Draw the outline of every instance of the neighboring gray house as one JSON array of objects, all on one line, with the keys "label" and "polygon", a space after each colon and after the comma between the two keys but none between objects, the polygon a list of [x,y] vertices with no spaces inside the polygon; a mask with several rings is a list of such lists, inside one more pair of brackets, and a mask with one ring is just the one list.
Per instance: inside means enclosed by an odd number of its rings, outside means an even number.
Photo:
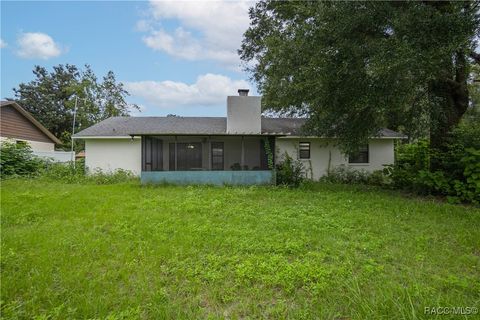
[{"label": "neighboring gray house", "polygon": [[239,90],[240,96],[227,96],[227,117],[112,117],[78,133],[73,137],[85,140],[86,166],[91,170],[113,171],[117,169],[129,170],[141,176],[143,182],[205,183],[224,184],[259,184],[271,182],[274,174],[268,164],[269,154],[277,164],[286,152],[295,159],[300,159],[305,165],[307,177],[316,180],[326,173],[329,167],[344,165],[369,171],[381,169],[394,161],[394,140],[405,136],[387,129],[382,130],[379,136],[371,138],[367,146],[363,147],[355,158],[350,158],[341,152],[333,139],[301,136],[300,130],[305,120],[297,118],[266,118],[261,116],[261,97],[248,96],[248,90]]}]

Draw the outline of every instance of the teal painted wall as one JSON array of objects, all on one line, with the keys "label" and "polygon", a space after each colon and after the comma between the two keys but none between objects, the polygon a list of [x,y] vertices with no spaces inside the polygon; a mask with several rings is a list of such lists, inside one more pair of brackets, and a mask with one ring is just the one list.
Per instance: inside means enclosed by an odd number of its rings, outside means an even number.
[{"label": "teal painted wall", "polygon": [[157,184],[162,183],[185,184],[199,184],[228,185],[259,185],[272,184],[274,181],[274,171],[150,171],[152,172],[143,171],[141,174],[141,180],[142,184]]}]

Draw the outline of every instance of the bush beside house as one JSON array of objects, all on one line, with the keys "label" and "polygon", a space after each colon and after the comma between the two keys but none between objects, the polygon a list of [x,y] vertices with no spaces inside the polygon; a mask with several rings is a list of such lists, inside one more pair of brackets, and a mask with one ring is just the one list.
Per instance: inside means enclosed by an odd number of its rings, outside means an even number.
[{"label": "bush beside house", "polygon": [[42,167],[43,161],[39,158],[33,155],[31,148],[27,143],[14,143],[7,140],[1,143],[0,152],[0,177],[3,179],[8,177],[23,176],[34,176],[38,174]]},{"label": "bush beside house", "polygon": [[480,144],[478,138],[470,135],[474,132],[460,129],[452,133],[449,143],[444,150],[430,149],[426,141],[420,141],[416,143],[399,146],[396,151],[397,157],[396,163],[388,168],[388,172],[393,182],[393,187],[425,195],[434,195],[445,196],[451,202],[470,202],[476,204],[480,204]]},{"label": "bush beside house", "polygon": [[443,150],[432,149],[427,140],[421,140],[413,143],[399,144],[396,149],[396,160],[394,165],[388,166],[382,171],[376,171],[372,173],[352,169],[346,166],[339,166],[330,170],[327,176],[321,178],[323,182],[378,185],[422,195],[444,196],[450,203],[467,203],[480,204],[480,127],[469,125],[461,125],[450,134],[448,143]]},{"label": "bush beside house", "polygon": [[40,178],[71,183],[76,183],[91,182],[97,184],[106,184],[129,181],[137,179],[133,173],[127,170],[117,170],[112,173],[106,173],[98,170],[87,176],[84,159],[77,160],[73,166],[72,163],[63,163],[53,162],[46,159],[35,156],[28,144],[21,144],[5,141],[1,143],[0,152],[0,175],[1,179],[15,178],[19,177],[28,178]]}]

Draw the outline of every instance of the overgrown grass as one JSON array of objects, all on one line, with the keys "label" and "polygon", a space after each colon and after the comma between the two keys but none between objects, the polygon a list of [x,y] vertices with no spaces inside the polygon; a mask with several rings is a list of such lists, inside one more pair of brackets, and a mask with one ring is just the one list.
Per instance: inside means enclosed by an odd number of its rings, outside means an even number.
[{"label": "overgrown grass", "polygon": [[[47,319],[86,318],[105,319],[293,318],[302,319],[401,319],[434,318],[423,313],[426,306],[480,307],[480,210],[419,199],[408,199],[394,193],[342,185],[316,185],[307,189],[255,187],[141,187],[138,182],[107,185],[54,183],[41,180],[28,181],[10,180],[2,183],[1,308],[4,319]],[[459,318],[450,314],[441,319]]]}]

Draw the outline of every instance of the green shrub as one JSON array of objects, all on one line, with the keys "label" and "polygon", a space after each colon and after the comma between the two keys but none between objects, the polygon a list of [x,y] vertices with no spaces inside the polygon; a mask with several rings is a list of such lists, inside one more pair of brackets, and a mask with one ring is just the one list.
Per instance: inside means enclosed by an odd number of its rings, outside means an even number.
[{"label": "green shrub", "polygon": [[28,144],[18,144],[8,141],[3,141],[0,146],[0,176],[2,179],[10,177],[21,176],[36,176],[44,164],[44,161],[33,155],[31,148]]},{"label": "green shrub", "polygon": [[391,181],[394,188],[414,191],[419,188],[417,181],[418,176],[420,171],[428,171],[430,167],[430,163],[431,153],[428,142],[426,140],[422,140],[415,143],[401,144],[396,147],[395,156],[395,164],[386,167],[384,171],[385,175],[388,176]]},{"label": "green shrub", "polygon": [[74,167],[71,163],[48,163],[42,171],[40,177],[50,180],[61,181],[67,183],[83,183],[106,184],[111,184],[123,182],[136,179],[136,176],[131,171],[120,169],[115,170],[114,172],[105,172],[99,169],[95,170],[89,174],[86,174],[85,165],[83,159],[76,162]]},{"label": "green shrub", "polygon": [[276,165],[276,184],[291,187],[299,187],[302,182],[304,181],[305,177],[304,167],[301,161],[292,159],[288,154],[289,153],[284,153],[282,162]]},{"label": "green shrub", "polygon": [[66,163],[62,163],[48,162],[44,167],[41,173],[41,177],[52,180],[58,181],[62,181],[68,183],[73,183],[83,181],[85,177],[84,161],[82,160],[76,162],[74,166],[71,162]]},{"label": "green shrub", "polygon": [[452,188],[456,194],[457,197],[462,201],[466,201],[478,204],[480,203],[480,149],[466,148],[466,155],[459,161],[465,166],[464,173],[464,183],[458,180],[454,180]]},{"label": "green shrub", "polygon": [[453,130],[449,137],[448,142],[442,150],[431,149],[425,141],[401,145],[396,150],[396,162],[386,170],[393,183],[393,187],[421,194],[425,194],[445,196],[451,202],[468,202],[476,204],[480,204],[480,130],[478,126],[468,125],[460,125],[457,129]]},{"label": "green shrub", "polygon": [[118,169],[113,172],[104,172],[98,169],[93,172],[85,177],[87,181],[92,182],[96,184],[112,184],[130,181],[131,180],[135,180],[138,178],[131,171],[122,169]]},{"label": "green shrub", "polygon": [[439,170],[433,172],[422,170],[418,172],[418,176],[414,181],[413,185],[416,192],[422,194],[434,194],[446,196],[450,202],[470,202],[476,204],[480,204],[480,151],[472,148],[465,149],[466,154],[459,160],[459,166],[464,168],[462,177],[458,179],[446,172]]},{"label": "green shrub", "polygon": [[366,184],[368,180],[368,173],[364,170],[357,170],[349,167],[345,165],[339,165],[330,170],[327,175],[321,178],[322,181],[334,183],[349,183],[362,184]]},{"label": "green shrub", "polygon": [[419,170],[417,177],[414,178],[412,184],[412,188],[416,193],[421,194],[433,194],[448,195],[450,191],[450,187],[449,180],[445,175],[443,171],[436,171],[432,172],[425,170]]},{"label": "green shrub", "polygon": [[367,180],[367,184],[371,185],[380,186],[387,186],[391,185],[392,181],[390,177],[386,174],[384,170],[375,170],[368,175]]}]

